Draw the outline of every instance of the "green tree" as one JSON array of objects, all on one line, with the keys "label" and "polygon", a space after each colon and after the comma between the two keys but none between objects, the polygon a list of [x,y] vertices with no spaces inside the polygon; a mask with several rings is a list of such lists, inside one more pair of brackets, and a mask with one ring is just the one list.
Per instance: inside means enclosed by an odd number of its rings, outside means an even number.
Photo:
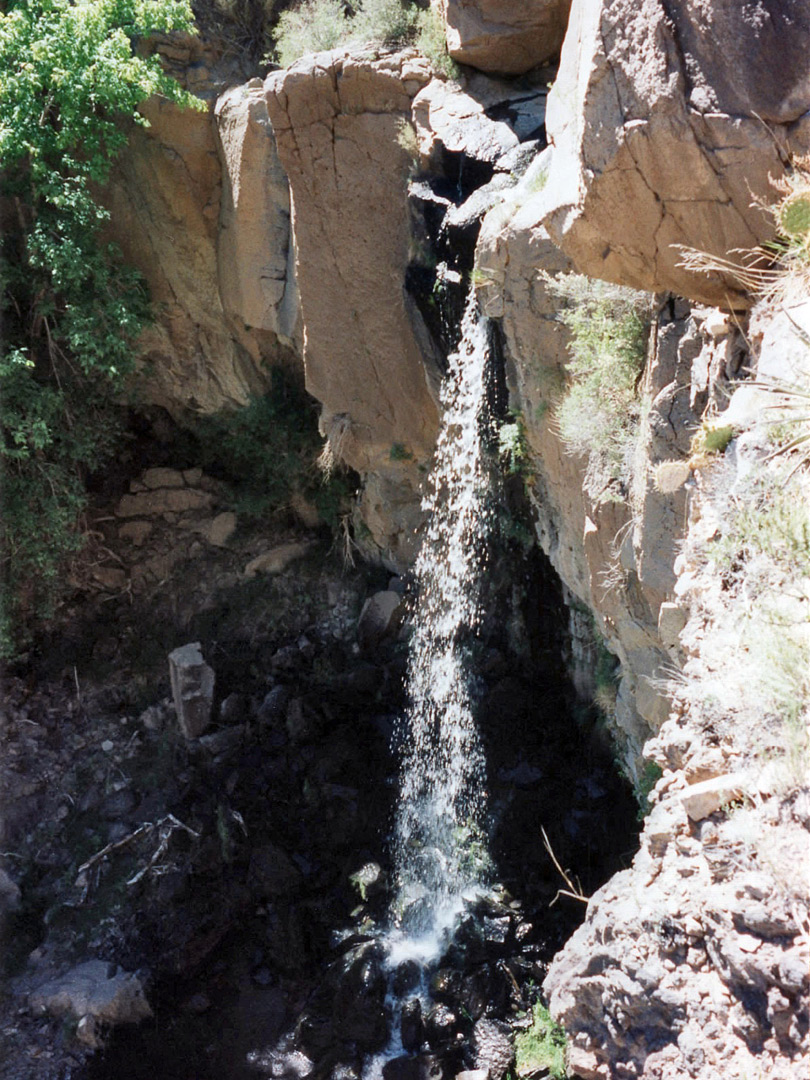
[{"label": "green tree", "polygon": [[149,316],[148,298],[137,274],[123,264],[118,249],[100,239],[108,214],[94,195],[127,139],[127,121],[145,124],[137,105],[155,93],[187,106],[201,105],[163,72],[158,57],[140,55],[138,41],[151,33],[193,29],[189,0],[8,0],[0,12],[0,211],[3,227],[2,274],[2,352],[0,356],[0,464],[2,468],[0,656],[12,653],[26,620],[33,614],[45,614],[58,596],[60,572],[67,556],[82,546],[78,520],[85,501],[85,476],[104,462],[115,448],[117,428],[115,403],[134,364],[133,342]]}]

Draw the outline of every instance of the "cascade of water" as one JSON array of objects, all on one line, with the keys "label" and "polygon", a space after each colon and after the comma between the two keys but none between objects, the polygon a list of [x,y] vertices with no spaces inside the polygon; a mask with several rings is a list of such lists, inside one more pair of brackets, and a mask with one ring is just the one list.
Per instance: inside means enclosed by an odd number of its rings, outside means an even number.
[{"label": "cascade of water", "polygon": [[480,618],[480,580],[491,508],[489,504],[490,474],[483,438],[488,421],[486,394],[487,330],[472,293],[464,316],[460,346],[451,358],[443,395],[444,418],[423,509],[428,511],[427,530],[416,565],[419,601],[415,616],[408,671],[409,708],[402,721],[401,785],[394,839],[397,891],[392,912],[395,929],[389,939],[389,964],[408,957],[426,963],[439,956],[466,895],[481,885],[485,764],[474,719],[468,641]]}]

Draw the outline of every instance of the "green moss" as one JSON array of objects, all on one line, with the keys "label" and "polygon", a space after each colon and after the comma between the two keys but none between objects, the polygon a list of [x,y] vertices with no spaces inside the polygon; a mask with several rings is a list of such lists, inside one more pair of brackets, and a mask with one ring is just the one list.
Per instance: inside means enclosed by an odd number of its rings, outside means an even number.
[{"label": "green moss", "polygon": [[538,1002],[534,1007],[532,1027],[518,1036],[515,1044],[517,1077],[534,1076],[543,1070],[554,1080],[562,1080],[567,1076],[566,1065],[566,1037],[564,1029],[554,1022],[547,1007]]},{"label": "green moss", "polygon": [[633,785],[633,791],[639,806],[638,819],[643,820],[649,813],[652,808],[649,799],[650,794],[663,775],[663,770],[656,762],[646,761],[641,771],[638,775]]}]

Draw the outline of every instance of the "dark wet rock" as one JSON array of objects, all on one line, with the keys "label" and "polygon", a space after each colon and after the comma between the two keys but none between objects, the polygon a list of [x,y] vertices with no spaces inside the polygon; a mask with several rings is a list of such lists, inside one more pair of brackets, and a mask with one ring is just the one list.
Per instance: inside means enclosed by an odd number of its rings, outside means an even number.
[{"label": "dark wet rock", "polygon": [[445,967],[435,972],[430,983],[430,990],[433,997],[438,1001],[453,1002],[458,1000],[461,990],[463,976],[460,970],[452,967]]},{"label": "dark wet rock", "polygon": [[275,1080],[305,1080],[314,1072],[314,1063],[301,1050],[290,1050],[288,1051],[252,1051],[247,1056],[248,1064],[261,1071]]},{"label": "dark wet rock", "polygon": [[340,969],[332,975],[335,981],[332,1017],[335,1030],[343,1041],[354,1042],[368,1052],[380,1049],[384,1046],[388,1035],[388,1027],[384,1004],[387,986],[384,968],[384,950],[379,942],[370,942],[359,946],[340,960]]},{"label": "dark wet rock", "polygon": [[382,680],[380,670],[375,664],[365,663],[357,666],[353,670],[338,678],[337,686],[350,693],[363,696],[368,695],[375,695],[376,691],[380,689]]},{"label": "dark wet rock", "polygon": [[407,960],[398,966],[392,981],[393,990],[398,996],[402,997],[416,988],[419,984],[422,978],[423,971],[420,965],[414,960]]},{"label": "dark wet rock", "polygon": [[239,725],[221,729],[200,737],[198,744],[199,748],[207,755],[214,758],[223,759],[235,753],[243,743],[245,735],[245,725]]},{"label": "dark wet rock", "polygon": [[416,1057],[401,1056],[390,1060],[383,1067],[383,1080],[442,1080],[444,1073],[440,1062],[436,1056],[429,1054],[422,1054]]},{"label": "dark wet rock", "polygon": [[404,615],[404,607],[402,595],[398,591],[389,590],[376,593],[366,600],[358,620],[358,641],[362,649],[373,649],[386,639],[396,633]]},{"label": "dark wet rock", "polygon": [[299,666],[303,659],[300,650],[295,645],[289,645],[281,648],[274,653],[271,660],[273,670],[290,671]]},{"label": "dark wet rock", "polygon": [[481,963],[488,959],[508,955],[512,932],[512,920],[509,914],[499,914],[495,917],[482,914],[477,917],[469,912],[463,918],[448,953],[448,958],[457,966],[462,968],[469,965]]},{"label": "dark wet rock", "polygon": [[237,725],[243,723],[247,718],[249,707],[249,701],[245,694],[234,692],[225,697],[220,705],[219,714],[220,723],[227,725]]},{"label": "dark wet rock", "polygon": [[490,1002],[490,994],[489,990],[490,982],[488,966],[483,966],[464,978],[459,996],[459,1000],[464,1011],[474,1020],[478,1020],[484,1013]]},{"label": "dark wet rock", "polygon": [[363,902],[385,893],[388,882],[388,876],[382,869],[378,863],[370,862],[365,864],[358,870],[349,876],[349,881]]},{"label": "dark wet rock", "polygon": [[438,1003],[429,1010],[425,1020],[425,1028],[426,1036],[431,1048],[435,1051],[445,1050],[451,1045],[455,1038],[457,1019],[456,1014],[444,1004]]},{"label": "dark wet rock", "polygon": [[401,1042],[404,1049],[407,1053],[416,1053],[420,1048],[424,1035],[421,1004],[418,998],[413,998],[403,1003],[400,1025]]},{"label": "dark wet rock", "polygon": [[504,1023],[488,1019],[481,1019],[475,1024],[473,1042],[475,1050],[477,1069],[487,1069],[491,1080],[502,1077],[514,1060],[514,1053],[509,1026]]},{"label": "dark wet rock", "polygon": [[275,844],[266,844],[253,850],[251,854],[249,870],[249,880],[254,894],[258,897],[280,897],[292,895],[298,890],[301,880],[301,874],[284,851]]},{"label": "dark wet rock", "polygon": [[266,694],[259,707],[256,714],[258,720],[263,724],[276,725],[286,721],[286,711],[291,695],[289,688],[283,685],[276,685]]}]

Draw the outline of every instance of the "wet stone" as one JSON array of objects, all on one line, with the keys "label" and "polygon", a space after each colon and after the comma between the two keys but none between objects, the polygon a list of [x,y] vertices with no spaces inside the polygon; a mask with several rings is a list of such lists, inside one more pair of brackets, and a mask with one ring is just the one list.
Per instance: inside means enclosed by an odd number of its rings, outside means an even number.
[{"label": "wet stone", "polygon": [[473,1041],[476,1053],[476,1069],[488,1069],[490,1077],[501,1077],[512,1064],[514,1056],[514,1052],[508,1025],[488,1019],[481,1019],[475,1024]]},{"label": "wet stone", "polygon": [[420,983],[422,976],[422,969],[416,961],[412,960],[407,960],[398,966],[393,979],[393,990],[398,997],[402,997],[410,991],[414,990]]},{"label": "wet stone", "polygon": [[383,1080],[442,1080],[443,1070],[439,1061],[434,1055],[424,1054],[415,1057],[402,1056],[392,1059],[385,1063],[382,1070]]},{"label": "wet stone", "polygon": [[413,998],[403,1003],[400,1026],[401,1041],[404,1049],[409,1053],[417,1053],[423,1041],[423,1028],[421,1003],[418,998]]},{"label": "wet stone", "polygon": [[437,1051],[445,1048],[453,1041],[457,1019],[456,1014],[445,1005],[440,1003],[431,1008],[425,1020],[425,1028],[428,1041],[432,1049]]}]

